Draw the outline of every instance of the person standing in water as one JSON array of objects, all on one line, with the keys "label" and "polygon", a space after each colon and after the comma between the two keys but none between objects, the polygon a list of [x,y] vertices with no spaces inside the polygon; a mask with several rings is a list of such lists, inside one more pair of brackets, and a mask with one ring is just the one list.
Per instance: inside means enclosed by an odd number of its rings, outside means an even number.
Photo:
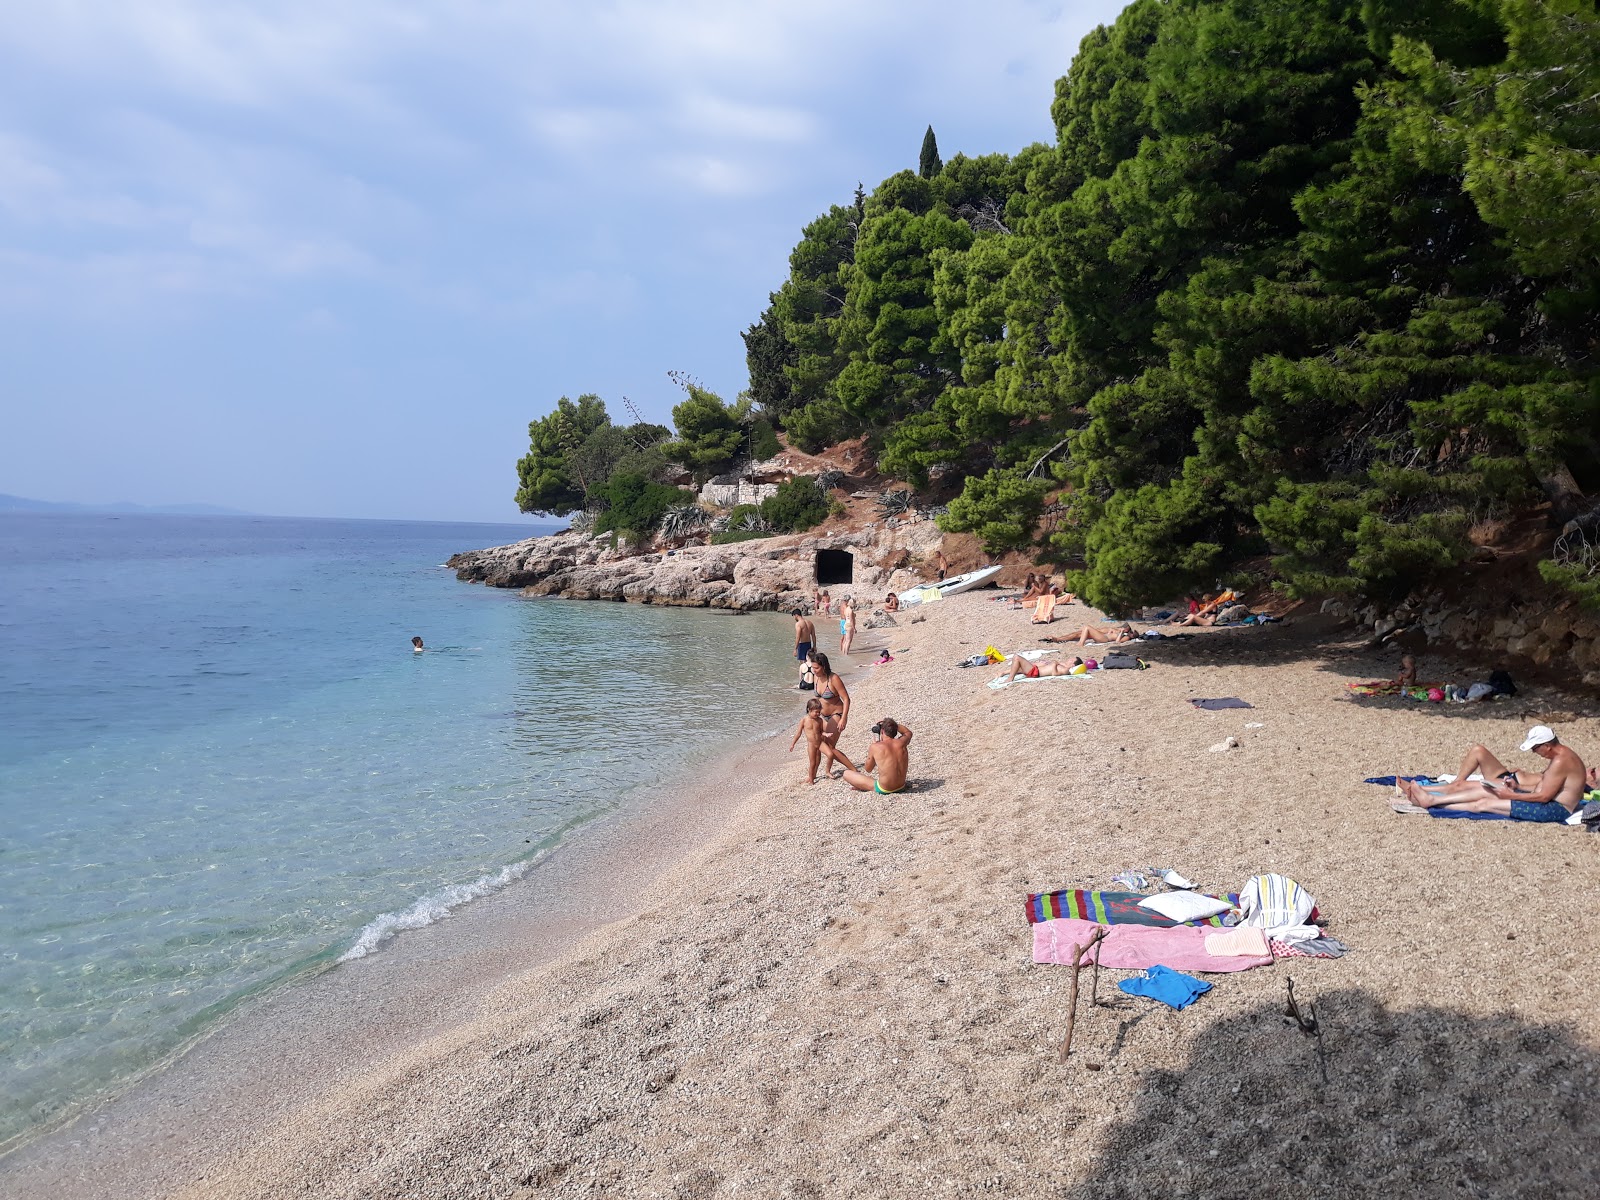
[{"label": "person standing in water", "polygon": [[412,648],[414,653],[422,653],[425,649],[423,639],[419,636],[414,636],[411,640]]},{"label": "person standing in water", "polygon": [[795,622],[795,654],[803,680],[808,664],[809,655],[815,644],[816,637],[814,624],[804,613],[802,609],[797,607],[791,611]]}]

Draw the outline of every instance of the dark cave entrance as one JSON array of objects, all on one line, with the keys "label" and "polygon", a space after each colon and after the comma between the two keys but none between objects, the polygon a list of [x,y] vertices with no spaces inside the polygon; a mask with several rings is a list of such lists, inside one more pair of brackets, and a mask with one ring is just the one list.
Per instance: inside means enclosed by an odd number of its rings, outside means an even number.
[{"label": "dark cave entrance", "polygon": [[853,555],[846,551],[830,549],[820,549],[816,552],[815,573],[817,585],[821,587],[853,583]]}]

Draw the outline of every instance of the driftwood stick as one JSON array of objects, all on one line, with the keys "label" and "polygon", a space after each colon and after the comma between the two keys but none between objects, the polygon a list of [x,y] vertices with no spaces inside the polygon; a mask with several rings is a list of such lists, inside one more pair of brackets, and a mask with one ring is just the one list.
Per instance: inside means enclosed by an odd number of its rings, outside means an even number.
[{"label": "driftwood stick", "polygon": [[[1072,974],[1069,997],[1069,1012],[1064,1040],[1059,1055],[1059,1061],[1065,1063],[1069,1056],[1075,1025],[1079,986],[1078,975],[1082,957],[1086,953],[1104,936],[1106,931],[1100,927],[1082,947],[1074,943],[1071,967]],[[1096,953],[1096,965],[1099,957]]]}]

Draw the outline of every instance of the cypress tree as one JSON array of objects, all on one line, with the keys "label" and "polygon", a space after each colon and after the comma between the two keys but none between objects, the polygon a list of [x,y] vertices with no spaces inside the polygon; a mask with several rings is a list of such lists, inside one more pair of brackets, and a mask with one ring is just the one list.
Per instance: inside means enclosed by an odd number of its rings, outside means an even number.
[{"label": "cypress tree", "polygon": [[919,157],[919,176],[923,179],[931,179],[941,171],[943,165],[940,157],[934,132],[930,123],[925,133]]}]

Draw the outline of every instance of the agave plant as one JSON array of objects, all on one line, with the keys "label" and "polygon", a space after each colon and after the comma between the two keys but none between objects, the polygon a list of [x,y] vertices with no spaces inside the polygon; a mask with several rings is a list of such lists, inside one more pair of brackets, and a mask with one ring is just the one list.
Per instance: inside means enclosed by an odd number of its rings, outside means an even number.
[{"label": "agave plant", "polygon": [[670,509],[663,515],[660,528],[663,535],[672,540],[680,540],[693,534],[704,528],[707,523],[707,514],[695,504],[683,504]]},{"label": "agave plant", "polygon": [[747,512],[741,518],[736,528],[747,531],[768,531],[770,527],[756,512]]},{"label": "agave plant", "polygon": [[588,534],[593,531],[596,520],[596,514],[588,511],[579,511],[571,516],[569,527],[572,532],[580,534]]},{"label": "agave plant", "polygon": [[907,489],[884,491],[876,501],[878,513],[881,517],[903,517],[912,511],[914,507],[913,493]]},{"label": "agave plant", "polygon": [[828,492],[843,485],[846,478],[845,472],[837,469],[829,469],[820,473],[816,478],[817,486],[824,492]]}]

